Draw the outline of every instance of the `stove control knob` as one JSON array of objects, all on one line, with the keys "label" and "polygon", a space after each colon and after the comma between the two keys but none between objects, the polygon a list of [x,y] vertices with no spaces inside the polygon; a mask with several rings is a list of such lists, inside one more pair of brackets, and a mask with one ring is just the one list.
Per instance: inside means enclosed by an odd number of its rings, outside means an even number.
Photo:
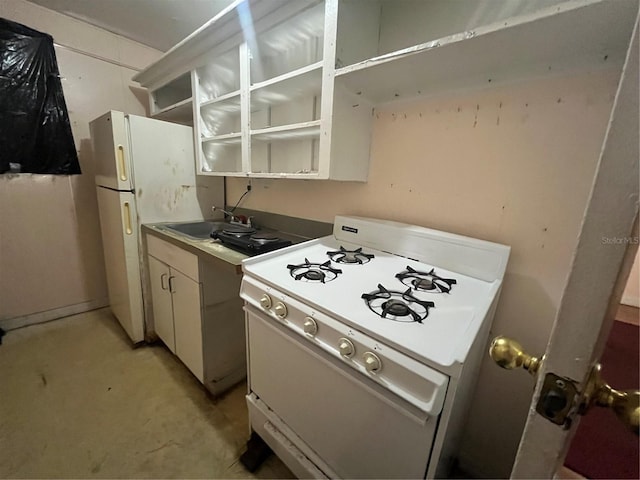
[{"label": "stove control knob", "polygon": [[265,309],[269,309],[271,307],[272,303],[272,301],[269,295],[265,294],[261,297],[260,301],[260,305]]},{"label": "stove control knob", "polygon": [[345,357],[352,357],[355,352],[355,348],[352,342],[349,340],[345,338],[340,338],[339,343],[339,350],[341,355]]},{"label": "stove control knob", "polygon": [[287,309],[285,304],[281,302],[279,302],[274,306],[274,311],[275,315],[281,319],[284,319],[287,315]]},{"label": "stove control knob", "polygon": [[304,322],[303,327],[305,333],[311,336],[315,336],[318,330],[318,328],[317,324],[314,319],[310,317],[306,317]]},{"label": "stove control knob", "polygon": [[382,368],[382,362],[378,356],[371,352],[364,352],[363,358],[366,370],[371,373],[375,373],[379,372]]}]

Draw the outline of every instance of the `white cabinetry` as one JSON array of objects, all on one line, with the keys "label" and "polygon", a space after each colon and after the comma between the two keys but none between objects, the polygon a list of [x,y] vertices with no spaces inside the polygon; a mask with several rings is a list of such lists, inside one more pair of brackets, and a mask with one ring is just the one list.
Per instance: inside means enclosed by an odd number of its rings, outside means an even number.
[{"label": "white cabinetry", "polygon": [[172,293],[169,284],[169,280],[171,277],[171,271],[169,266],[152,256],[148,256],[148,261],[153,310],[154,314],[154,329],[156,333],[169,349],[175,354],[175,342]]},{"label": "white cabinetry", "polygon": [[202,350],[202,327],[201,285],[199,281],[198,261],[197,256],[189,253],[173,245],[153,237],[147,236],[149,268],[155,331],[167,346],[191,371],[200,381],[204,383],[204,374]]},{"label": "white cabinetry", "polygon": [[201,382],[205,382],[204,370],[202,324],[201,285],[180,272],[171,268],[170,287],[172,296],[175,339],[175,352],[178,357]]},{"label": "white cabinetry", "polygon": [[239,298],[240,276],[200,261],[197,256],[154,236],[147,235],[149,278],[153,309],[154,329],[156,333],[165,344],[213,394],[217,394],[239,381],[246,375],[246,363],[244,343],[244,325],[241,302]]},{"label": "white cabinetry", "polygon": [[236,46],[229,50],[208,60],[206,64],[193,71],[195,128],[194,133],[196,146],[197,172],[201,174],[239,173],[243,171],[242,162],[242,133],[241,110],[242,101],[240,67],[240,48]]},{"label": "white cabinetry", "polygon": [[[344,180],[366,180],[369,137],[361,137],[360,150],[354,151],[348,161],[331,161],[331,131],[337,128],[349,128],[348,122],[355,119],[354,115],[335,120],[331,118],[332,104],[323,102],[324,95],[331,99],[331,82],[323,82],[323,72],[333,70],[333,55],[325,55],[329,36],[325,35],[327,24],[326,10],[332,2],[305,0],[275,10],[266,21],[254,23],[254,37],[215,56],[208,56],[205,64],[194,70],[195,140],[200,147],[197,169],[199,174],[233,176],[307,178],[330,178]],[[368,117],[372,111],[365,109]]]},{"label": "white cabinetry", "polygon": [[[244,0],[238,0],[134,78],[146,86],[165,85],[168,77],[181,84],[191,70],[198,174],[279,178],[331,179],[365,181],[367,177],[373,108],[379,104],[458,90],[479,88],[531,78],[622,64],[637,14],[638,0],[481,0],[470,2],[442,0]],[[168,93],[162,92],[154,108],[163,106]]]},{"label": "white cabinetry", "polygon": [[445,0],[414,0],[392,1],[347,0],[339,2],[337,36],[336,83],[376,104],[402,100],[456,90],[475,89],[526,79],[623,64],[638,10],[638,0],[501,0],[483,0],[471,2],[449,2]]},{"label": "white cabinetry", "polygon": [[353,95],[333,91],[337,0],[247,0],[234,3],[134,78],[154,92],[169,79],[191,72],[194,128],[198,174],[206,175],[366,181],[369,157],[371,105],[357,100]]},{"label": "white cabinetry", "polygon": [[149,92],[150,94],[150,116],[157,119],[188,125],[193,125],[192,110],[192,95],[191,76],[188,72]]}]

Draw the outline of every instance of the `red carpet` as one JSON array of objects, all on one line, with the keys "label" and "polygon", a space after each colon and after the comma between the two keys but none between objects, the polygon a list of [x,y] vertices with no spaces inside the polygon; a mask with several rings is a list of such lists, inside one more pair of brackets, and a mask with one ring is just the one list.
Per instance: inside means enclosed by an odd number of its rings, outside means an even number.
[{"label": "red carpet", "polygon": [[[594,406],[589,413],[581,419],[577,432],[565,461],[566,466],[587,478],[594,479],[640,479],[639,438],[624,427],[611,410]],[[601,359],[602,369],[602,378],[615,389],[637,389],[639,385],[640,343],[638,326],[615,321],[603,355]]]}]

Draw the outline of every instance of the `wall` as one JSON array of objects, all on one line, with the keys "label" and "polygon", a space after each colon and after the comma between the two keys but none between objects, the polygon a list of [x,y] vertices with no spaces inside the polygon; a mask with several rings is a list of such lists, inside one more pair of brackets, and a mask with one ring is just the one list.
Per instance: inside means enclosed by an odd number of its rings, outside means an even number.
[{"label": "wall", "polygon": [[130,79],[139,70],[159,57],[160,52],[90,25],[22,0],[1,0],[0,16],[50,34],[54,37],[58,62],[75,142],[83,174],[78,176],[22,175],[0,175],[0,317],[0,327],[12,328],[18,325],[51,319],[108,304],[89,136],[88,121],[111,109],[144,115],[147,99],[145,91],[132,87]]},{"label": "wall", "polygon": [[[415,224],[511,245],[512,251],[491,335],[503,334],[520,340],[531,353],[544,351],[570,265],[616,89],[619,72],[609,70],[562,78],[549,78],[484,90],[379,107],[374,117],[370,173],[368,183],[350,183],[254,179],[252,192],[243,203],[243,207],[330,222],[336,214],[363,215]],[[507,372],[493,365],[487,356],[483,364],[462,448],[462,465],[473,473],[490,477],[508,477],[525,421],[534,383],[525,372]],[[244,191],[246,180],[228,178],[226,204],[233,205]]]}]

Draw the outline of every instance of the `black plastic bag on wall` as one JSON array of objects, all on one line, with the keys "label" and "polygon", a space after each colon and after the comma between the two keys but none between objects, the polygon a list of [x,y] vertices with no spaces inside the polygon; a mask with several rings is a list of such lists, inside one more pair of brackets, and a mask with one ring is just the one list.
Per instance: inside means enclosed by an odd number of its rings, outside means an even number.
[{"label": "black plastic bag on wall", "polygon": [[77,174],[81,173],[61,84],[52,36],[0,17],[0,173],[19,171],[23,173],[58,174]]}]

